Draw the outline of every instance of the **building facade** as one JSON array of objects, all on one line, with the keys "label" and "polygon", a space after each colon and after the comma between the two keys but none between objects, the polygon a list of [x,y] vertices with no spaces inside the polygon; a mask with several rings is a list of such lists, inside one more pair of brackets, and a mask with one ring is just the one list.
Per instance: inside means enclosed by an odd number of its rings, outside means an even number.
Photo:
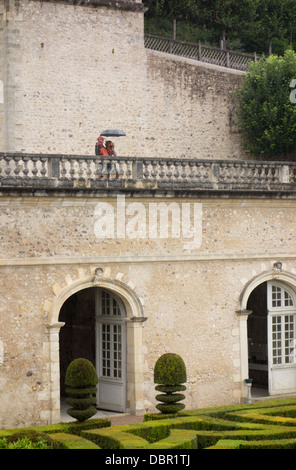
[{"label": "building facade", "polygon": [[[143,4],[139,1],[64,1],[7,0],[0,2],[2,50],[0,117],[0,196],[1,246],[0,273],[1,310],[0,347],[0,428],[7,428],[60,421],[60,405],[64,395],[64,379],[67,366],[74,357],[87,357],[95,364],[99,378],[97,404],[99,408],[138,414],[155,411],[154,364],[161,354],[171,351],[181,355],[187,367],[186,402],[187,409],[242,402],[248,394],[245,379],[250,377],[270,395],[295,393],[296,264],[294,239],[295,225],[295,165],[287,162],[262,162],[247,160],[234,125],[232,92],[236,90],[243,74],[144,49],[143,37]],[[102,179],[94,151],[94,142],[104,128],[122,128],[128,136],[115,142],[124,153],[112,160],[111,177],[106,179],[107,164],[104,160]],[[119,170],[120,178],[115,178],[115,164]]]}]

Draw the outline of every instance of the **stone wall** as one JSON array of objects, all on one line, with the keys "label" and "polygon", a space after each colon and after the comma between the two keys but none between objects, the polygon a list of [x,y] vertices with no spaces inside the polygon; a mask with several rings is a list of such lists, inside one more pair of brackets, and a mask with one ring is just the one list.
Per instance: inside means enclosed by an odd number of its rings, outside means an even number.
[{"label": "stone wall", "polygon": [[237,131],[235,112],[235,100],[234,93],[238,88],[244,73],[167,54],[147,50],[147,67],[149,114],[147,116],[145,142],[150,151],[151,156],[174,157],[182,157],[198,159],[242,159],[247,158],[242,148],[241,138]]},{"label": "stone wall", "polygon": [[[53,320],[50,313],[57,297],[66,287],[70,295],[84,279],[91,275],[97,266],[108,271],[108,278],[117,279],[129,285],[141,301],[144,315],[148,320],[143,323],[142,339],[137,346],[139,350],[133,365],[143,371],[141,403],[141,411],[155,411],[155,393],[153,381],[153,367],[158,357],[165,352],[176,352],[182,356],[187,366],[188,378],[186,397],[187,408],[239,403],[243,395],[242,356],[240,324],[237,312],[240,308],[240,295],[250,280],[264,272],[272,271],[274,262],[281,261],[285,272],[296,273],[294,230],[295,201],[291,200],[185,199],[137,199],[139,215],[141,203],[146,209],[150,203],[181,203],[202,204],[202,244],[192,250],[184,250],[183,240],[170,236],[151,240],[144,238],[97,238],[94,227],[100,216],[94,211],[98,203],[104,202],[114,206],[115,198],[102,199],[83,197],[75,198],[7,196],[1,198],[1,247],[0,258],[1,326],[0,340],[2,347],[0,374],[1,428],[46,423],[52,420],[53,406],[58,414],[59,400],[59,388],[52,381],[52,374],[58,374],[58,332],[54,350],[50,346],[49,323],[54,328],[59,320],[58,315]],[[136,212],[128,208],[126,222],[136,227]],[[127,343],[128,351],[133,346]]]},{"label": "stone wall", "polygon": [[152,157],[223,158],[244,158],[239,136],[235,131],[232,93],[239,84],[243,73],[212,66],[144,49],[143,11],[139,9],[130,10],[107,6],[108,2],[91,2],[87,5],[82,2],[53,2],[30,0],[0,0],[0,46],[3,51],[0,56],[3,63],[0,79],[4,84],[4,106],[0,103],[0,151],[40,153],[93,155],[96,139],[100,132],[109,128],[117,128],[125,131],[128,137],[116,140],[117,153],[121,155]]}]

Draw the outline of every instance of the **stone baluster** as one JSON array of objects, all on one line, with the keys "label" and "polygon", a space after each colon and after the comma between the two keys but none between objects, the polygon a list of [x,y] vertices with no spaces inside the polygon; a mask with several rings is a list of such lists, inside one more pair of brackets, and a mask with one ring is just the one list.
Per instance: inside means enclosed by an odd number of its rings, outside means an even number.
[{"label": "stone baluster", "polygon": [[146,161],[143,162],[143,173],[144,179],[148,180],[150,175],[149,168],[149,164],[150,162],[146,160]]},{"label": "stone baluster", "polygon": [[232,163],[226,163],[226,181],[227,183],[231,183],[234,182],[233,173],[234,168]]},{"label": "stone baluster", "polygon": [[132,160],[131,162],[128,158],[126,161],[126,178],[128,179],[132,179],[133,169],[133,165]]},{"label": "stone baluster", "polygon": [[257,184],[259,183],[259,176],[258,169],[258,165],[255,164],[254,167],[253,178],[253,182]]},{"label": "stone baluster", "polygon": [[162,160],[159,163],[160,167],[159,176],[160,180],[164,180],[165,179],[166,171],[165,172],[166,162]]},{"label": "stone baluster", "polygon": [[187,181],[187,162],[181,161],[181,169],[182,167],[181,176],[182,180]]},{"label": "stone baluster", "polygon": [[125,168],[126,164],[125,160],[120,160],[119,159],[118,164],[119,175],[121,179],[125,179]]},{"label": "stone baluster", "polygon": [[22,158],[24,165],[23,172],[25,177],[28,177],[29,173],[29,165],[30,157],[26,156],[23,156]]},{"label": "stone baluster", "polygon": [[116,167],[117,169],[119,168],[118,164],[118,160],[114,158],[112,158],[111,163],[111,174],[114,179],[115,179],[116,173]]},{"label": "stone baluster", "polygon": [[168,162],[167,163],[168,170],[166,175],[168,180],[171,181],[173,175],[172,170],[173,163],[170,161]]},{"label": "stone baluster", "polygon": [[202,175],[201,170],[201,163],[199,162],[197,162],[195,166],[196,170],[195,177],[198,181],[201,180]]},{"label": "stone baluster", "polygon": [[63,157],[60,161],[61,170],[60,168],[61,179],[67,179],[67,174],[66,161]]},{"label": "stone baluster", "polygon": [[247,164],[247,181],[248,183],[252,183],[253,177],[253,164]]},{"label": "stone baluster", "polygon": [[83,180],[85,179],[84,176],[84,168],[85,160],[79,159],[75,160],[77,161],[78,168],[77,172],[78,178],[79,180]]},{"label": "stone baluster", "polygon": [[241,168],[239,163],[234,162],[233,167],[233,182],[236,183],[240,180],[240,170]]},{"label": "stone baluster", "polygon": [[226,163],[222,163],[224,162],[220,163],[219,176],[219,180],[223,183],[225,180],[225,169]]},{"label": "stone baluster", "polygon": [[194,169],[196,168],[196,163],[194,161],[190,161],[188,164],[189,168],[189,179],[192,183],[193,182],[195,175]]},{"label": "stone baluster", "polygon": [[247,179],[247,177],[248,165],[245,163],[244,162],[241,166],[240,178],[240,182],[245,183]]},{"label": "stone baluster", "polygon": [[204,167],[203,177],[203,181],[208,182],[210,181],[210,173],[211,163],[206,163],[208,162],[204,163],[203,167]]},{"label": "stone baluster", "polygon": [[75,167],[76,159],[70,159],[68,160],[70,164],[69,175],[70,173],[70,179],[74,179],[75,177]]},{"label": "stone baluster", "polygon": [[6,165],[5,167],[5,171],[4,169],[6,175],[9,176],[10,176],[11,172],[11,168],[10,164],[11,160],[11,157],[7,156],[4,157]]},{"label": "stone baluster", "polygon": [[39,158],[37,157],[32,157],[32,164],[33,164],[32,168],[31,172],[32,170],[33,177],[36,177],[38,173],[38,170],[37,163],[39,160]]},{"label": "stone baluster", "polygon": [[85,169],[86,179],[91,180],[89,179],[93,179],[93,174],[92,170],[91,165],[93,161],[93,159],[87,159],[85,160],[86,166],[86,171]]},{"label": "stone baluster", "polygon": [[47,173],[46,164],[47,162],[47,166],[49,164],[48,159],[47,157],[42,157],[40,158],[41,164],[41,168],[40,173],[43,178],[45,178]]},{"label": "stone baluster", "polygon": [[261,168],[260,180],[260,184],[261,183],[263,184],[268,182],[267,174],[268,172],[268,164],[263,164]]},{"label": "stone baluster", "polygon": [[174,179],[177,180],[179,179],[180,175],[179,169],[180,163],[179,161],[175,161],[174,168],[175,166],[175,170],[173,176]]},{"label": "stone baluster", "polygon": [[267,181],[269,184],[274,182],[274,167],[273,167],[269,165],[267,165],[267,170],[266,175]]},{"label": "stone baluster", "polygon": [[157,160],[153,160],[151,163],[152,167],[151,174],[152,179],[155,180],[157,179],[158,172],[157,170],[158,162]]},{"label": "stone baluster", "polygon": [[21,170],[19,164],[20,159],[21,161],[21,157],[19,156],[15,156],[14,160],[15,164],[14,172],[15,176],[19,176]]}]

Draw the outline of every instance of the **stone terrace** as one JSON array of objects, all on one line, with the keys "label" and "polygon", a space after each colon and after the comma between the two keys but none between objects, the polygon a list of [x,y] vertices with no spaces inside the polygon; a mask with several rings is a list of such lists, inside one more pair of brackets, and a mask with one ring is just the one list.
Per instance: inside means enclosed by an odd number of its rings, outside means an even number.
[{"label": "stone terrace", "polygon": [[[211,196],[222,195],[237,197],[244,195],[264,197],[294,197],[296,187],[296,163],[271,161],[238,161],[220,160],[166,159],[126,157],[104,158],[100,167],[99,160],[96,156],[31,154],[13,153],[0,153],[0,188],[3,193],[11,190],[38,191],[42,190],[47,191],[85,192],[102,190],[110,194],[115,191],[122,190],[134,193],[151,193],[159,192],[169,196],[178,194]],[[112,163],[110,178],[107,178],[107,163]],[[115,166],[119,172],[119,178],[115,179],[116,171]]]}]

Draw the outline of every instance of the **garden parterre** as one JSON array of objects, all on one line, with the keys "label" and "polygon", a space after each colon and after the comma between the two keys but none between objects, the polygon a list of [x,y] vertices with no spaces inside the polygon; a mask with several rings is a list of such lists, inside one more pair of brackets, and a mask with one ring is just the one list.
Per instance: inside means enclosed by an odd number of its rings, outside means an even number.
[{"label": "garden parterre", "polygon": [[[145,415],[144,422],[125,425],[111,426],[109,419],[91,419],[84,422],[62,423],[54,425],[31,428],[47,433],[58,442],[61,448],[74,449],[205,449],[273,449],[296,448],[296,399],[271,400],[258,403],[219,407],[188,411],[172,416],[157,414]],[[14,433],[16,429],[0,431],[0,439],[9,436]]]}]

